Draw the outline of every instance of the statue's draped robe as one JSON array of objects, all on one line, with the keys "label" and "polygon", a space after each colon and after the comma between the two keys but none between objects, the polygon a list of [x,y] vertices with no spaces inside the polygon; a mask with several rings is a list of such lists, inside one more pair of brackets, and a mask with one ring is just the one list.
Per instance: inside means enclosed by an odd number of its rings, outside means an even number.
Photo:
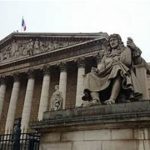
[{"label": "statue's draped robe", "polygon": [[139,94],[141,93],[140,86],[134,73],[132,67],[132,59],[131,50],[128,48],[123,48],[123,50],[117,50],[119,49],[113,50],[112,50],[110,54],[104,55],[104,57],[102,59],[100,66],[100,68],[98,68],[98,71],[91,71],[90,73],[86,74],[84,81],[84,89],[87,89],[92,92],[100,92],[108,88],[113,81],[117,76],[120,76],[121,78],[121,88],[125,90],[129,90],[133,91],[134,94]]},{"label": "statue's draped robe", "polygon": [[57,89],[52,95],[50,100],[51,102],[51,106],[50,110],[58,110],[62,109],[62,101],[63,103],[62,93]]}]

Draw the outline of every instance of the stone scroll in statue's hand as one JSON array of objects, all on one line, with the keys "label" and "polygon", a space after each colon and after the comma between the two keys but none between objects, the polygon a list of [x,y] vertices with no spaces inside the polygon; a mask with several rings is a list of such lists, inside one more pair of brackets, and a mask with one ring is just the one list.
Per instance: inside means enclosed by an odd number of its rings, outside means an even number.
[{"label": "stone scroll in statue's hand", "polygon": [[136,45],[133,40],[132,38],[128,37],[127,42],[127,47],[132,51],[132,55],[134,58],[139,57],[141,56],[142,52]]},{"label": "stone scroll in statue's hand", "polygon": [[127,45],[131,50],[132,48],[132,50],[136,48],[136,46],[132,38],[128,37],[127,40]]}]

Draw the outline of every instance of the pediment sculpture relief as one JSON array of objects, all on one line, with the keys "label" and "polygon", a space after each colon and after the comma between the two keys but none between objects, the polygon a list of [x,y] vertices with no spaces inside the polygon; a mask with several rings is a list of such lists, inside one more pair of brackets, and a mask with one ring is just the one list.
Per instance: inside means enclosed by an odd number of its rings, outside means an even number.
[{"label": "pediment sculpture relief", "polygon": [[60,40],[47,40],[37,39],[39,38],[33,39],[31,38],[27,40],[12,40],[12,42],[6,46],[1,49],[0,57],[0,61],[12,60],[18,58],[20,58],[28,56],[33,56],[38,54],[55,50],[61,48],[69,46],[82,42],[82,40],[80,41],[74,41]]}]

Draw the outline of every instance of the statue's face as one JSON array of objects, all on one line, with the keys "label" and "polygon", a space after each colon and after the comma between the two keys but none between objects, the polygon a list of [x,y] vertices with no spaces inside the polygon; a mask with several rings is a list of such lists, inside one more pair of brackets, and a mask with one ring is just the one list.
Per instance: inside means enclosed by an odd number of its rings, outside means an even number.
[{"label": "statue's face", "polygon": [[59,85],[55,85],[55,90],[58,90],[59,89]]},{"label": "statue's face", "polygon": [[112,48],[117,48],[119,44],[119,43],[117,38],[111,38],[109,42],[110,42],[111,49]]}]

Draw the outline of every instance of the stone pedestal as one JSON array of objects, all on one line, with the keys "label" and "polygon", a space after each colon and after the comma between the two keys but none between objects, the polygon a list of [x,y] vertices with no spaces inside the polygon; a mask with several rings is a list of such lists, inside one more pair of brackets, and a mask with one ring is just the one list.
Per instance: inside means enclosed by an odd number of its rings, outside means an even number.
[{"label": "stone pedestal", "polygon": [[141,85],[141,89],[143,94],[143,99],[145,100],[149,100],[149,96],[148,85],[148,81],[147,77],[146,68],[142,65],[136,65],[136,75],[140,85]]},{"label": "stone pedestal", "polygon": [[99,105],[90,107],[82,108],[77,108],[70,110],[63,110],[52,112],[45,112],[43,121],[33,123],[31,127],[41,133],[41,137],[40,150],[101,150],[119,150],[117,149],[126,150],[149,150],[150,148],[150,101],[142,101],[140,102],[136,102],[123,104],[105,105]]}]

